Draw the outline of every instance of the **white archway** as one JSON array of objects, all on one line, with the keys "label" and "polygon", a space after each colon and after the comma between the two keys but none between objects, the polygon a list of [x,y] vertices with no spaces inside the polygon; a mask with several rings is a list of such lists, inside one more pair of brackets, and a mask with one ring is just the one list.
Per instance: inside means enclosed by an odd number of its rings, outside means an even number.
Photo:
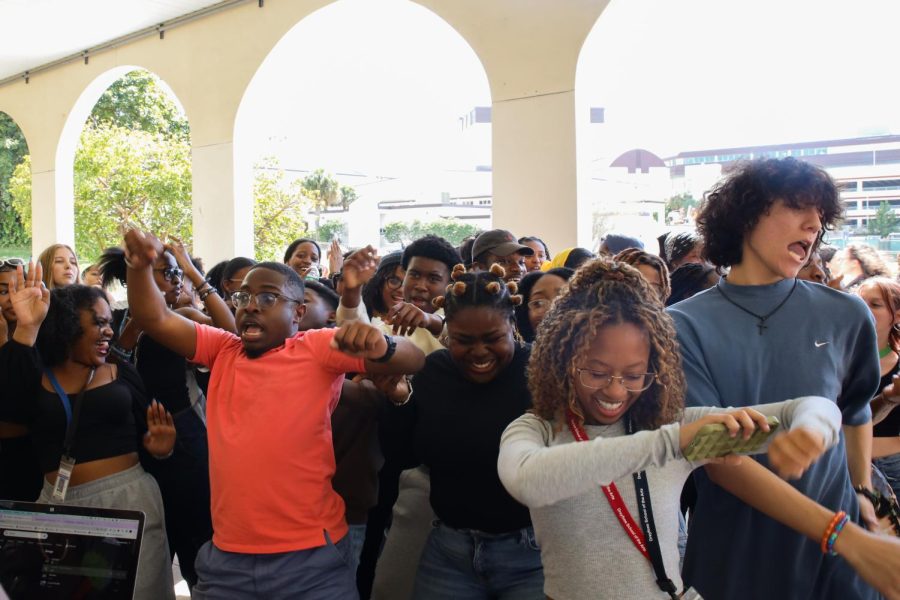
[{"label": "white archway", "polygon": [[[487,76],[478,55],[453,27],[432,11],[408,0],[341,0],[321,8],[298,22],[272,49],[245,90],[235,120],[235,201],[242,214],[252,214],[252,164],[268,154],[280,155],[280,165],[300,172],[321,168],[336,175],[341,184],[356,186],[362,203],[422,194],[440,205],[442,191],[454,195],[454,187],[481,188],[489,198],[491,191],[490,121],[478,123],[474,131],[464,129],[462,120],[478,106],[490,107],[491,97]],[[380,223],[366,210],[367,218],[351,227],[349,244],[378,243]],[[446,174],[451,168],[472,174],[467,184],[459,184]],[[467,144],[480,148],[478,156],[466,150]],[[296,172],[289,176],[302,177],[304,173]],[[475,90],[467,96],[461,89]]]}]

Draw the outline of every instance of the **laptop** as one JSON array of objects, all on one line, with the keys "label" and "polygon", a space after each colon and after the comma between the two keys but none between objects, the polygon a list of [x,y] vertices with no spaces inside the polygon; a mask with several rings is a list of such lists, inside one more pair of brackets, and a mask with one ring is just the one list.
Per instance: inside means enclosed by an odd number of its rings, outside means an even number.
[{"label": "laptop", "polygon": [[0,500],[0,588],[13,600],[132,600],[145,518],[143,512],[98,508],[40,504]]}]

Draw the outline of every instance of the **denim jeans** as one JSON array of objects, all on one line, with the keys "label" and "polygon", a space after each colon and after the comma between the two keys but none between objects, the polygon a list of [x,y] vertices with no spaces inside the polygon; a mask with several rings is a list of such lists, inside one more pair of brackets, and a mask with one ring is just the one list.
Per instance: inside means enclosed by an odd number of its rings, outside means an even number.
[{"label": "denim jeans", "polygon": [[900,453],[895,454],[879,458],[873,460],[874,464],[880,469],[885,476],[886,480],[893,490],[895,495],[900,499]]},{"label": "denim jeans", "polygon": [[356,577],[356,573],[359,565],[361,554],[365,540],[367,527],[366,524],[358,524],[356,525],[350,524],[348,533],[346,537],[348,541],[348,565],[353,576]]},{"label": "denim jeans", "polygon": [[349,540],[347,535],[335,544],[326,533],[326,545],[314,548],[284,553],[256,555],[226,552],[215,547],[211,541],[206,543],[198,553],[196,565],[199,581],[192,591],[193,600],[292,600],[300,598],[304,600],[359,600],[354,578],[348,568]]},{"label": "denim jeans", "polygon": [[420,561],[416,577],[413,598],[419,600],[544,600],[543,587],[544,583],[540,552],[532,527],[504,534],[488,534],[471,530],[455,530],[436,521]]}]

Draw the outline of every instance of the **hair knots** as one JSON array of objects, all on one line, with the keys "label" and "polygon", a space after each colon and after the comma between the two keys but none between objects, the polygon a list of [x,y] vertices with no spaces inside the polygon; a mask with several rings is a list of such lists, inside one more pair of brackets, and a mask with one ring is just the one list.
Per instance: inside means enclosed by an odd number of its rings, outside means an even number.
[{"label": "hair knots", "polygon": [[510,281],[508,282],[507,282],[506,286],[508,290],[511,295],[515,295],[518,291],[518,284],[514,281]]},{"label": "hair knots", "polygon": [[462,281],[457,281],[452,285],[451,292],[454,296],[461,296],[465,294],[467,289],[467,284]]},{"label": "hair knots", "polygon": [[442,309],[445,304],[445,296],[438,296],[432,299],[432,306],[436,309]]},{"label": "hair knots", "polygon": [[506,275],[506,271],[500,264],[495,263],[490,266],[489,272],[498,277],[504,279]]},{"label": "hair knots", "polygon": [[458,281],[466,274],[466,270],[465,265],[461,264],[456,264],[453,268],[450,276],[452,281]]},{"label": "hair knots", "polygon": [[515,294],[510,296],[510,301],[513,306],[518,306],[522,304],[524,300],[523,296],[521,295]]}]

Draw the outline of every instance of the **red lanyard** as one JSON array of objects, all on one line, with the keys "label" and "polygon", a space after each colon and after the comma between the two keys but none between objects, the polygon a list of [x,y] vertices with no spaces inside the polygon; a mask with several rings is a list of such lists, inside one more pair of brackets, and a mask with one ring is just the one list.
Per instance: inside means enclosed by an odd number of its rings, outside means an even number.
[{"label": "red lanyard", "polygon": [[[636,523],[627,508],[614,482],[601,487],[612,509],[623,529],[629,536],[635,546],[650,563],[656,576],[658,587],[674,599],[679,598],[676,587],[666,574],[653,518],[649,494],[649,488],[645,472],[633,474],[638,501],[641,511],[643,528]],[[567,411],[567,421],[571,432],[576,441],[581,442],[589,441],[586,431],[576,420],[571,411]],[[633,433],[630,421],[628,421],[627,429],[629,434]],[[645,542],[648,536],[650,540],[650,546]]]},{"label": "red lanyard", "polygon": [[[635,546],[647,560],[651,560],[649,553],[645,544],[645,539],[640,527],[633,518],[627,508],[614,482],[606,486],[601,487],[614,513],[618,519],[623,529],[629,536]],[[568,411],[567,416],[568,425],[573,436],[577,442],[590,441],[582,425],[578,423],[572,413]]]}]

